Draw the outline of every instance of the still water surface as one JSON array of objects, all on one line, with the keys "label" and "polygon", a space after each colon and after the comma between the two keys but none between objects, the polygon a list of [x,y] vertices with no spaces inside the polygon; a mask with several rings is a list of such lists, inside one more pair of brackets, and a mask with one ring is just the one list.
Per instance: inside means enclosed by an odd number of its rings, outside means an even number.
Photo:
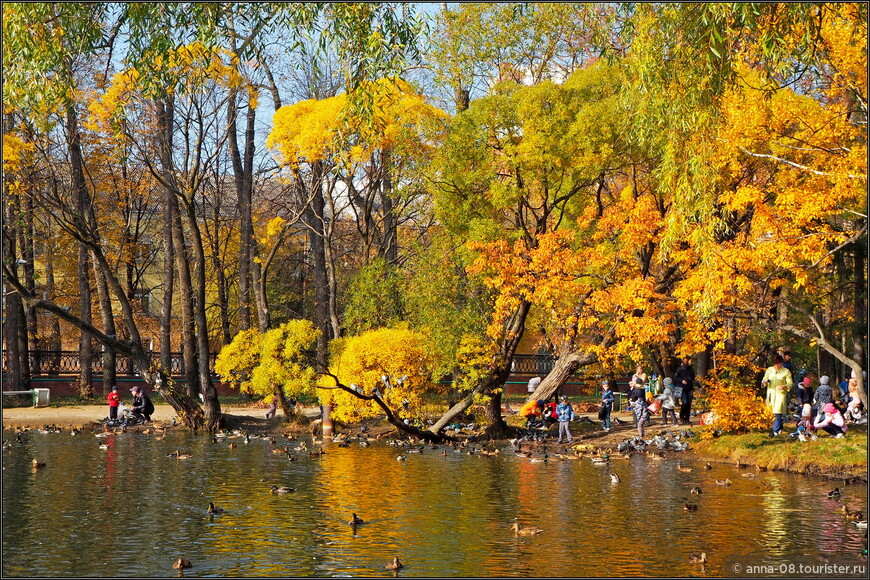
[{"label": "still water surface", "polygon": [[[843,562],[863,564],[863,532],[837,512],[842,502],[866,512],[866,485],[843,486],[842,501],[826,497],[835,482],[767,471],[750,480],[733,466],[690,463],[691,473],[676,470],[677,460],[658,462],[639,456],[597,467],[588,460],[536,463],[515,457],[508,446],[495,458],[449,452],[445,458],[429,447],[398,462],[399,449],[379,443],[370,447],[325,445],[326,454],[317,460],[299,450],[295,463],[271,452],[274,447],[262,439],[231,449],[227,442],[187,433],[169,433],[163,441],[136,432],[100,439],[66,434],[27,434],[28,443],[3,452],[2,541],[2,576],[94,577],[99,576],[176,576],[171,563],[182,555],[194,563],[184,576],[393,576],[382,567],[396,555],[405,565],[401,576],[485,577],[490,576],[731,576],[734,562],[761,564]],[[535,537],[515,537],[508,527],[515,521],[545,530]],[[710,561],[704,566],[688,563],[689,555],[706,552]],[[296,493],[270,495],[271,485],[296,487]],[[355,531],[346,524],[354,511],[366,522]],[[206,513],[209,500],[227,511],[215,517]],[[185,461],[166,456],[175,449],[193,456]],[[715,479],[731,478],[732,486],[716,486]],[[685,501],[699,505],[697,512],[685,512]],[[33,457],[48,464],[33,472]],[[701,487],[702,495],[688,494],[693,485]],[[617,473],[622,482],[612,484],[610,474]]]}]

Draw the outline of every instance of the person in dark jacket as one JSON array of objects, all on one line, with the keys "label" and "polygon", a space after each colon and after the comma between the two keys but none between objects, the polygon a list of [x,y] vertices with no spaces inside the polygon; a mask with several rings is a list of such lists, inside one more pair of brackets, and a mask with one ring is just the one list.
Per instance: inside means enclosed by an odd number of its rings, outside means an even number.
[{"label": "person in dark jacket", "polygon": [[682,359],[682,363],[675,373],[673,379],[674,384],[681,389],[681,395],[680,420],[681,424],[690,424],[691,410],[691,404],[693,397],[695,374],[694,370],[691,365],[691,358],[687,356]]},{"label": "person in dark jacket", "polygon": [[645,397],[646,395],[644,387],[644,380],[641,378],[636,378],[634,383],[628,393],[628,398],[630,403],[634,403],[635,400],[639,399],[645,402]]},{"label": "person in dark jacket", "polygon": [[130,390],[134,397],[131,412],[138,418],[150,422],[151,420],[151,416],[154,412],[154,405],[146,393],[139,386],[135,386]]},{"label": "person in dark jacket", "polygon": [[814,392],[810,386],[812,381],[811,378],[807,376],[802,381],[798,383],[797,394],[797,407],[799,412],[803,411],[803,407],[806,403],[812,405]]}]

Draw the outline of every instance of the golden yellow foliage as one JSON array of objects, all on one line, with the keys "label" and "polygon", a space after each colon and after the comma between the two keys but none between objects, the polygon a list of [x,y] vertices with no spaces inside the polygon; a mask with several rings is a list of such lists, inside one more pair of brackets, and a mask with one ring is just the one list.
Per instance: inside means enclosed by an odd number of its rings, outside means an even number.
[{"label": "golden yellow foliage", "polygon": [[713,422],[702,431],[702,438],[710,438],[714,429],[735,433],[743,433],[753,430],[766,428],[770,423],[771,415],[762,398],[757,395],[752,381],[741,377],[738,371],[742,368],[756,369],[746,358],[717,353],[717,368],[708,372],[704,381],[704,398],[713,418]]},{"label": "golden yellow foliage", "polygon": [[2,147],[3,153],[2,166],[4,172],[14,172],[19,170],[25,161],[27,156],[32,149],[32,145],[25,143],[20,137],[10,134],[4,134],[2,138]]},{"label": "golden yellow foliage", "polygon": [[[342,352],[334,354],[331,363],[332,371],[344,385],[359,389],[362,394],[369,395],[376,389],[380,394],[380,398],[403,418],[420,418],[424,395],[436,387],[430,375],[431,361],[425,339],[422,335],[406,328],[382,328],[345,339]],[[355,421],[376,416],[383,412],[377,404],[357,397],[341,389],[319,389],[320,400],[332,403],[335,418],[345,421]],[[322,378],[321,387],[332,387],[334,383],[330,378]],[[382,377],[387,377],[388,386],[383,382]]]}]

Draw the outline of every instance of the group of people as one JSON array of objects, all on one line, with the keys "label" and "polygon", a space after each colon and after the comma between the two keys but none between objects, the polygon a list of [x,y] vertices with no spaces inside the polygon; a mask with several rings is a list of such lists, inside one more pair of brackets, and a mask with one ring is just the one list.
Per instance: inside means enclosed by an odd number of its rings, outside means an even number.
[{"label": "group of people", "polygon": [[[647,376],[639,365],[633,376],[627,393],[630,407],[634,414],[639,436],[644,437],[644,426],[651,421],[652,413],[661,412],[662,425],[678,424],[676,409],[679,401],[679,424],[684,425],[691,424],[691,407],[694,396],[695,374],[690,357],[684,357],[672,377],[663,377],[661,384],[661,392],[648,388]],[[602,383],[602,407],[603,411],[602,426],[605,431],[610,431],[610,418],[614,397],[609,381]]]},{"label": "group of people", "polygon": [[[825,375],[819,377],[818,384],[814,391],[812,375],[805,376],[797,385],[796,400],[800,414],[796,424],[796,430],[789,436],[804,441],[815,438],[815,431],[823,430],[835,437],[843,438],[850,423],[866,421],[863,405],[857,394],[858,381],[853,371],[851,378],[844,380],[837,392],[831,387],[829,377]],[[792,373],[787,354],[780,352],[773,356],[772,366],[767,369],[762,380],[762,386],[767,388],[765,401],[774,418],[770,437],[776,437],[782,434],[788,417],[788,406],[793,385]]]},{"label": "group of people", "polygon": [[[143,422],[150,422],[152,414],[154,413],[154,406],[149,396],[138,386],[134,386],[129,390],[133,396],[132,406],[129,409],[133,417],[137,420]],[[121,406],[121,398],[117,386],[113,386],[111,391],[107,397],[109,408],[109,418],[112,422],[118,420],[119,407]]]},{"label": "group of people", "polygon": [[548,403],[544,400],[530,400],[520,409],[520,415],[526,419],[526,428],[546,428],[555,423],[559,423],[558,443],[565,441],[569,443],[574,441],[569,429],[569,424],[576,416],[566,394],[562,395],[558,404],[554,401]]}]

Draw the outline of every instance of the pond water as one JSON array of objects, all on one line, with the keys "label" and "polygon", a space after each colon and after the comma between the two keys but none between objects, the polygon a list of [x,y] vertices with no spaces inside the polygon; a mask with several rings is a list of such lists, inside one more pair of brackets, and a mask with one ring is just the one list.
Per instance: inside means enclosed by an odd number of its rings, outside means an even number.
[{"label": "pond water", "polygon": [[[273,453],[269,441],[257,439],[230,449],[229,439],[213,443],[210,437],[171,432],[160,442],[152,435],[130,433],[99,439],[90,434],[26,434],[27,443],[3,452],[2,541],[2,576],[113,577],[117,576],[176,577],[172,562],[182,556],[194,563],[184,576],[392,576],[383,566],[396,555],[405,565],[401,576],[485,577],[490,576],[732,576],[740,565],[816,565],[814,576],[827,576],[823,564],[863,564],[864,532],[836,511],[843,503],[866,512],[867,485],[840,485],[841,499],[826,497],[836,482],[784,473],[764,472],[749,480],[735,466],[684,462],[692,472],[677,470],[678,460],[659,462],[639,455],[600,466],[584,460],[535,463],[514,456],[508,446],[495,458],[426,449],[397,462],[402,450],[378,442],[369,447],[325,445],[325,455],[316,459],[296,450],[297,462]],[[538,536],[516,537],[509,528],[514,521],[544,529]],[[296,487],[298,491],[284,496],[268,493],[272,485]],[[704,552],[709,556],[707,565],[689,563],[689,555]],[[346,524],[354,511],[366,522],[355,530]],[[206,509],[211,500],[226,512],[212,517]],[[182,461],[166,455],[176,449],[193,457]],[[685,512],[683,502],[699,505],[697,511]],[[47,466],[33,471],[33,457]],[[731,486],[717,486],[716,479],[733,481]],[[694,485],[702,488],[700,496],[688,493]],[[622,482],[612,483],[610,473],[618,474]]]}]

